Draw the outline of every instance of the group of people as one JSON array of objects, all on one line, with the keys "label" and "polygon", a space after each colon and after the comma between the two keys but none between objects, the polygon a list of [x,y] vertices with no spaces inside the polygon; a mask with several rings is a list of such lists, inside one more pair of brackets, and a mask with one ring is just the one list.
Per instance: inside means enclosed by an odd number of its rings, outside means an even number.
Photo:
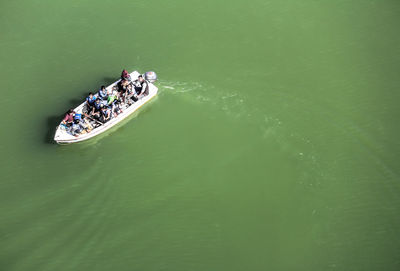
[{"label": "group of people", "polygon": [[87,133],[91,131],[93,129],[93,125],[87,120],[85,115],[83,114],[76,113],[73,109],[70,109],[66,114],[61,124],[62,125],[64,126],[68,133],[76,137],[83,133]]},{"label": "group of people", "polygon": [[61,124],[66,128],[67,132],[76,137],[80,134],[89,132],[93,129],[103,124],[122,113],[124,108],[128,107],[149,93],[149,84],[140,74],[136,80],[132,80],[130,74],[124,69],[121,75],[121,80],[111,89],[107,90],[105,86],[101,86],[100,90],[94,94],[91,91],[86,99],[85,104],[82,110],[82,114],[77,114],[72,108],[67,112]]}]

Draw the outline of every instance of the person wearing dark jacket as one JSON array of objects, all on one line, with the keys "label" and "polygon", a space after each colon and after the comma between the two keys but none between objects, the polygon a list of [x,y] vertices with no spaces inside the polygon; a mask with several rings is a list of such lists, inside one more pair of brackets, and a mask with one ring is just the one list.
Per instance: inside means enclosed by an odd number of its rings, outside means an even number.
[{"label": "person wearing dark jacket", "polygon": [[149,91],[149,87],[148,82],[144,79],[142,75],[139,75],[137,80],[133,81],[132,83],[136,92],[137,96],[139,97],[148,95]]}]

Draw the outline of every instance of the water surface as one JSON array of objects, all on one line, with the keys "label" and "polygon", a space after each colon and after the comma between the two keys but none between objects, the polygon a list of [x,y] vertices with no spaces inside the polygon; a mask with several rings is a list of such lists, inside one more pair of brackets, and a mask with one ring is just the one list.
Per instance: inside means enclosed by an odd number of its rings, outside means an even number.
[{"label": "water surface", "polygon": [[[400,50],[399,25],[400,1],[271,1],[125,1],[19,1],[0,3],[0,70],[3,93],[0,104],[2,119],[0,167],[2,174],[0,185],[0,270],[337,270],[400,270],[400,205],[398,121]],[[142,71],[155,70],[159,76],[159,95],[126,124],[99,138],[86,143],[68,146],[56,146],[51,139],[63,112],[77,105],[89,91],[96,91],[100,85],[114,82],[123,68]]]}]

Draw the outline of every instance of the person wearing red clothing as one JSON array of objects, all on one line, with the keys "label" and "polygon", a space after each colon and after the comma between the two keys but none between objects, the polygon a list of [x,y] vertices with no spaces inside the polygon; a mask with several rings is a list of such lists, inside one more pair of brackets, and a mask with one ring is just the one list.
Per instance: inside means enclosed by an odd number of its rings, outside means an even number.
[{"label": "person wearing red clothing", "polygon": [[127,70],[124,69],[122,72],[121,76],[121,80],[124,80],[131,81],[131,79],[130,75]]},{"label": "person wearing red clothing", "polygon": [[71,110],[70,108],[66,114],[63,120],[62,119],[62,123],[68,127],[72,125],[74,121],[74,117],[75,113],[72,108]]}]

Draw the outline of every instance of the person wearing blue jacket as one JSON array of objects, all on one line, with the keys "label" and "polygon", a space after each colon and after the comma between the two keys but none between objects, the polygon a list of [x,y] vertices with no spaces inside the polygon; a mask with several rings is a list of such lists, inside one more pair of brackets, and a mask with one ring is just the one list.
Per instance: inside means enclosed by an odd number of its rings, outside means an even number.
[{"label": "person wearing blue jacket", "polygon": [[107,91],[105,87],[106,86],[101,86],[100,90],[98,92],[98,97],[102,100],[104,101],[107,100],[108,96]]}]

